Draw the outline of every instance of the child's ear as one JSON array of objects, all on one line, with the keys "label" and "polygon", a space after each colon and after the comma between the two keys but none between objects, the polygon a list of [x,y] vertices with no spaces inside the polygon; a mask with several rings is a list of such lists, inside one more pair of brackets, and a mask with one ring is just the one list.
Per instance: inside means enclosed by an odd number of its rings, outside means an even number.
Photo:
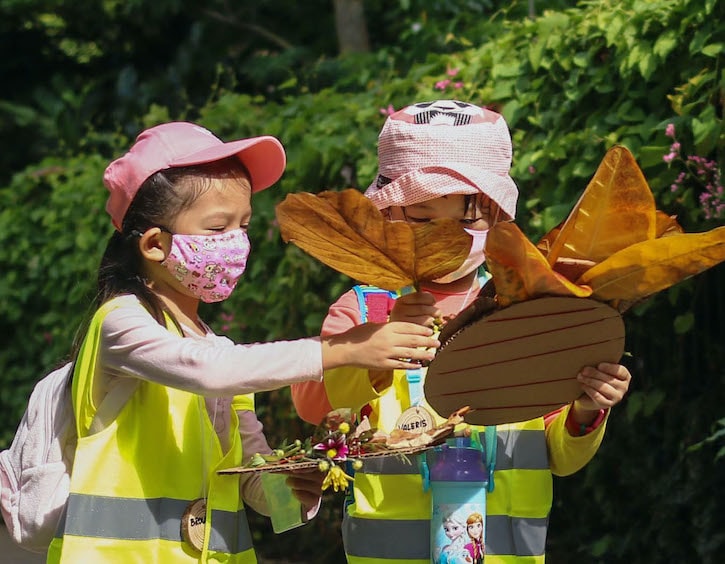
[{"label": "child's ear", "polygon": [[142,234],[138,242],[140,253],[147,260],[160,263],[164,260],[170,251],[170,235],[166,234],[158,227],[151,227]]}]

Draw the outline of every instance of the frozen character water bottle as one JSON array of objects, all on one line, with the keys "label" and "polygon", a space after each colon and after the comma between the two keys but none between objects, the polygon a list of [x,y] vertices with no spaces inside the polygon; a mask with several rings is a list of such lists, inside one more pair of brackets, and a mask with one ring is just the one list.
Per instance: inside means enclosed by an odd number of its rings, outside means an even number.
[{"label": "frozen character water bottle", "polygon": [[486,495],[489,479],[484,450],[476,434],[473,441],[469,438],[449,438],[446,443],[428,450],[421,464],[425,490],[431,489],[432,507],[431,530],[431,561],[435,564],[479,564],[484,561],[485,537]]}]

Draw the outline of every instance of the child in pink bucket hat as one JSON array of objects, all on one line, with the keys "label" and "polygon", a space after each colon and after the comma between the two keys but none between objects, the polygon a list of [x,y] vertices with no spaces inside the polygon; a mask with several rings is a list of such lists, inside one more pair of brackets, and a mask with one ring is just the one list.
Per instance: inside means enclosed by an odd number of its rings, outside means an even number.
[{"label": "child in pink bucket hat", "polygon": [[[407,320],[430,326],[435,318],[457,314],[475,298],[483,283],[490,278],[484,267],[486,233],[498,221],[514,220],[518,189],[509,174],[512,156],[511,138],[504,117],[488,109],[454,99],[413,104],[389,116],[380,132],[378,148],[379,172],[364,194],[390,219],[419,223],[442,217],[457,218],[473,238],[470,254],[459,269],[441,279],[423,285],[422,291],[399,296],[373,288],[356,286],[330,307],[321,334],[333,333],[368,321]],[[602,441],[608,409],[622,400],[631,379],[626,367],[616,364],[602,364],[582,369],[582,396],[571,404],[543,418],[490,429],[496,437],[495,484],[487,498],[485,553],[509,562],[543,562],[548,518],[552,500],[552,474],[567,475],[577,471],[591,459]],[[342,537],[349,564],[377,562],[431,563],[430,539],[431,507],[430,492],[424,492],[417,464],[403,464],[393,457],[366,464],[356,474],[343,514]],[[343,368],[325,371],[323,382],[303,382],[292,386],[293,401],[301,417],[316,425],[329,410],[348,407],[369,418],[372,426],[388,433],[397,428],[428,428],[441,423],[448,414],[437,414],[426,402],[422,386],[424,371],[377,371]]]}]

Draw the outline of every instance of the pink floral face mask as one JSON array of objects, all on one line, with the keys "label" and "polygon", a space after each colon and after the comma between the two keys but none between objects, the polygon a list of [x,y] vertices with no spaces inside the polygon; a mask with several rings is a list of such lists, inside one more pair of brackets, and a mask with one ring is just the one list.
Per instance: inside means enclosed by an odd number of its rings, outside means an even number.
[{"label": "pink floral face mask", "polygon": [[172,245],[170,253],[162,263],[176,279],[202,301],[209,303],[222,301],[228,298],[245,270],[250,250],[250,243],[247,233],[241,228],[217,234],[205,235],[172,234]]}]

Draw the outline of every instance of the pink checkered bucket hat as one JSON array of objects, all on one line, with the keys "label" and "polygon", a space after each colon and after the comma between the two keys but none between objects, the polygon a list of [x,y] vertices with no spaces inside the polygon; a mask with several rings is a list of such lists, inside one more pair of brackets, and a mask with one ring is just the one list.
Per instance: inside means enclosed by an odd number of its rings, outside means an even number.
[{"label": "pink checkered bucket hat", "polygon": [[396,206],[406,206],[446,195],[483,193],[497,203],[509,220],[515,217],[518,188],[509,174],[512,157],[512,144],[507,124],[502,116],[486,108],[453,99],[411,105],[389,116],[380,133],[378,147],[378,176],[364,193],[380,209]]}]

